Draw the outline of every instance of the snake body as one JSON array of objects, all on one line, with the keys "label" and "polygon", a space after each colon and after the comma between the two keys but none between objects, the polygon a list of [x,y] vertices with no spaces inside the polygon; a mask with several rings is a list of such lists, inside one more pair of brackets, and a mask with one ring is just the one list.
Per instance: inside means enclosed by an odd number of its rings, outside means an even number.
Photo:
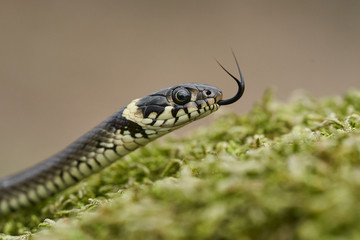
[{"label": "snake body", "polygon": [[145,97],[134,100],[67,147],[62,151],[29,169],[19,173],[0,180],[0,214],[6,214],[17,209],[34,204],[71,186],[83,179],[99,171],[134,150],[170,132],[198,119],[202,118],[219,109],[220,105],[231,104],[240,98],[244,90],[244,81],[236,59],[241,81],[234,77],[220,64],[221,67],[237,81],[239,88],[237,95],[229,100],[222,100],[222,92],[218,88],[203,84],[183,84],[163,89]]}]

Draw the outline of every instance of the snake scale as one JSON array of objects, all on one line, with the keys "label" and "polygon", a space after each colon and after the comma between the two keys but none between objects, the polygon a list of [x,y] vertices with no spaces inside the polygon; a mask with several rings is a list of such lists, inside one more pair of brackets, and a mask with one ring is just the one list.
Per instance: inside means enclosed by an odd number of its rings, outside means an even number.
[{"label": "snake scale", "polygon": [[162,136],[191,122],[204,117],[217,110],[222,105],[227,105],[235,102],[240,99],[245,89],[245,83],[237,60],[234,54],[235,61],[240,75],[240,80],[235,77],[218,62],[222,69],[228,73],[237,83],[238,90],[235,96],[226,100],[222,99],[223,95],[220,89],[209,85],[201,84],[183,84],[163,89],[142,98],[136,99],[131,102],[60,152],[33,167],[19,173],[0,180],[0,215],[7,214],[23,207],[30,206],[71,186],[83,179],[99,171],[134,150]]}]

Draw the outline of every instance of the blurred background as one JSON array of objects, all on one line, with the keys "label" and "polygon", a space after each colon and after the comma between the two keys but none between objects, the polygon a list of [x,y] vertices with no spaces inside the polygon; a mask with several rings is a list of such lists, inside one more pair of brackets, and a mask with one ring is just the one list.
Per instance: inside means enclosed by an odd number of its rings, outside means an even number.
[{"label": "blurred background", "polygon": [[[215,62],[216,58],[233,73],[238,74],[231,53],[232,48],[236,54],[246,80],[246,90],[242,99],[233,105],[224,107],[220,111],[230,110],[245,114],[256,101],[260,100],[265,89],[275,87],[277,97],[284,101],[296,90],[302,89],[316,97],[344,94],[349,88],[360,88],[360,0],[318,0],[229,1],[199,0],[194,1],[148,0],[126,1],[50,1],[44,0],[24,1],[0,0],[0,177],[14,173],[41,161],[62,149],[97,124],[132,100],[168,86],[189,82],[207,83],[222,88],[226,99],[234,95],[236,85],[220,68]],[[182,131],[210,123],[212,116],[186,128]],[[176,131],[175,135],[185,133]]]}]

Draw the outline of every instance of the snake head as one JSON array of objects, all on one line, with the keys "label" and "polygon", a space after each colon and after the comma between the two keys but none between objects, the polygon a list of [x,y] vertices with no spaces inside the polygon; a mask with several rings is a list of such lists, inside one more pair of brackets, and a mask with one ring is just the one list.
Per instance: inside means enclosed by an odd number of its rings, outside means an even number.
[{"label": "snake head", "polygon": [[238,86],[238,90],[235,96],[229,99],[222,100],[223,95],[220,89],[210,85],[193,83],[187,84],[183,84],[160,90],[140,99],[136,99],[133,101],[124,109],[123,116],[129,120],[136,123],[145,129],[149,129],[157,131],[168,132],[176,129],[198,119],[202,118],[219,109],[220,105],[226,105],[234,103],[241,98],[245,89],[245,82],[238,63],[234,53],[233,54],[240,76],[240,80],[234,76],[218,62],[221,67],[227,73],[235,80]]},{"label": "snake head", "polygon": [[131,118],[130,120],[134,121],[149,129],[162,129],[164,130],[175,129],[196,120],[206,116],[215,111],[219,108],[218,102],[222,99],[222,92],[217,88],[209,85],[201,84],[182,84],[176,86],[160,90],[145,97],[140,99],[134,100],[135,102],[127,106],[128,111],[125,110],[126,115]]}]

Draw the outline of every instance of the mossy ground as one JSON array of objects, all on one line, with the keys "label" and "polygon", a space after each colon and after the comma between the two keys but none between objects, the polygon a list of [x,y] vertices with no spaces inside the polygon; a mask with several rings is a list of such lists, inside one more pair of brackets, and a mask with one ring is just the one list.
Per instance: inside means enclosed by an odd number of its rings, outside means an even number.
[{"label": "mossy ground", "polygon": [[[317,100],[305,95],[299,95],[285,104],[274,101],[269,93],[246,115],[229,114],[220,116],[211,126],[180,140],[165,138],[131,154],[98,174],[31,210],[27,209],[0,220],[0,239],[140,239],[324,239],[360,239],[360,91],[350,91],[344,96]],[[10,237],[18,234],[22,237]]]}]

